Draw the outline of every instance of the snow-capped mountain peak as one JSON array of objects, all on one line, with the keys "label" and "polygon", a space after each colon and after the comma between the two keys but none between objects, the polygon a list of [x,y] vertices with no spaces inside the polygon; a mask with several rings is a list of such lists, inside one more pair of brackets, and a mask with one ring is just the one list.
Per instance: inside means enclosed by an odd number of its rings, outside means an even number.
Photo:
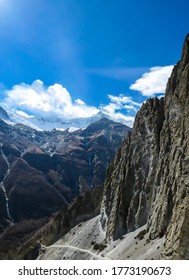
[{"label": "snow-capped mountain peak", "polygon": [[[42,116],[41,114],[36,115],[28,113],[29,112],[24,112],[18,108],[16,109],[6,109],[6,111],[2,108],[1,112],[5,112],[0,115],[0,117],[10,124],[15,124],[20,123],[35,129],[39,131],[41,131],[45,130],[50,131],[54,129],[61,130],[69,129],[69,131],[73,131],[78,129],[85,128],[92,123],[99,120],[103,118],[108,118],[114,120],[108,115],[107,115],[100,111],[96,114],[90,117],[70,118],[66,118],[56,114],[56,113],[49,114],[45,114],[45,112]],[[115,121],[117,121],[130,126],[132,126],[132,121],[130,124],[126,123],[126,121],[122,119],[118,120]]]}]

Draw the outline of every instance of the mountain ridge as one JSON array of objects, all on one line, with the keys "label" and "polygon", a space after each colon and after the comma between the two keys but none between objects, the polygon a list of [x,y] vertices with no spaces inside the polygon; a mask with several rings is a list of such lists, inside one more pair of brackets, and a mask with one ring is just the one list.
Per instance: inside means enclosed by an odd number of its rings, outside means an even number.
[{"label": "mountain ridge", "polygon": [[67,118],[60,116],[57,115],[52,112],[47,114],[43,113],[43,115],[31,115],[27,113],[23,112],[19,110],[7,108],[6,111],[4,108],[0,107],[0,117],[6,122],[11,125],[20,124],[30,127],[39,131],[44,131],[42,130],[50,131],[54,129],[60,130],[64,130],[69,129],[70,132],[83,128],[83,129],[90,125],[92,123],[103,118],[107,118],[116,122],[119,122],[124,124],[130,127],[132,127],[132,121],[128,122],[122,118],[116,119],[116,120],[109,115],[105,114],[104,113],[100,111],[96,114],[89,117],[71,118]]}]

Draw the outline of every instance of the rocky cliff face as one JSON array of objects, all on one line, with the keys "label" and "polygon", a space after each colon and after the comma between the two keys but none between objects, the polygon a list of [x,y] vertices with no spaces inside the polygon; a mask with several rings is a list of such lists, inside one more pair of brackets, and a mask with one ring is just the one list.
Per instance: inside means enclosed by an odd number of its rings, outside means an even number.
[{"label": "rocky cliff face", "polygon": [[189,189],[189,130],[188,126],[189,116],[189,34],[185,41],[181,59],[178,64],[174,67],[172,74],[168,82],[165,99],[165,107],[164,109],[165,119],[161,133],[160,142],[160,158],[158,163],[156,181],[155,180],[156,195],[148,225],[150,236],[153,237],[159,234],[166,234],[165,248],[163,254],[164,258],[184,259],[189,259]]},{"label": "rocky cliff face", "polygon": [[189,259],[189,194],[189,130],[188,126],[189,116],[189,34],[185,41],[181,60],[174,68],[167,85],[165,99],[149,99],[142,107],[136,117],[133,130],[117,154],[116,158],[110,166],[108,171],[108,175],[105,182],[101,212],[102,212],[101,222],[106,231],[107,240],[115,239],[119,237],[123,234],[134,230],[147,223],[148,237],[152,239],[166,235],[165,247],[162,254],[162,258],[179,259]]},{"label": "rocky cliff face", "polygon": [[134,124],[133,133],[128,136],[125,142],[119,150],[116,157],[108,170],[107,176],[104,187],[104,198],[102,204],[102,223],[107,229],[107,239],[115,239],[128,232],[132,231],[146,223],[148,218],[152,199],[152,185],[154,182],[154,177],[159,158],[160,142],[160,133],[164,119],[164,111],[163,109],[164,103],[163,99],[160,100],[156,98],[154,99],[150,99],[144,104],[138,113]]}]

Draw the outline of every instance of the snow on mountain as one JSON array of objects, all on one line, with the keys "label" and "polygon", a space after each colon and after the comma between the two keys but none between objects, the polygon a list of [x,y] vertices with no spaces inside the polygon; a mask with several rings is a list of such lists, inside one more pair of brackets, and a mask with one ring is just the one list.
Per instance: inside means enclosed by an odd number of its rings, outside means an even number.
[{"label": "snow on mountain", "polygon": [[127,125],[131,127],[132,125],[132,121],[126,121],[123,119],[113,119],[108,115],[105,114],[100,111],[96,114],[90,117],[84,118],[76,118],[70,119],[64,118],[52,112],[50,116],[50,114],[36,115],[35,116],[25,112],[19,110],[10,109],[12,110],[8,109],[5,111],[9,117],[10,118],[5,118],[2,116],[0,116],[3,119],[8,123],[13,125],[14,124],[20,123],[33,128],[39,131],[41,131],[45,130],[50,131],[54,129],[61,130],[69,129],[69,131],[73,131],[78,129],[85,128],[92,123],[101,119],[105,117],[115,121],[120,122]]}]

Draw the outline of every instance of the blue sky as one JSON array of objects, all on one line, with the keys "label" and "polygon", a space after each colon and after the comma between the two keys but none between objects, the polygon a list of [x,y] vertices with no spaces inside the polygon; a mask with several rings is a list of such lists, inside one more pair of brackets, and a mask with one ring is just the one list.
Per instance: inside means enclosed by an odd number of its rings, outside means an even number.
[{"label": "blue sky", "polygon": [[[180,58],[183,41],[189,30],[189,2],[185,0],[173,1],[129,0],[0,0],[0,81],[1,103],[27,111],[31,108],[42,110],[64,110],[65,106],[73,112],[81,109],[77,116],[82,115],[82,108],[89,115],[96,112],[99,108],[110,114],[120,113],[129,116],[134,116],[141,103],[149,97],[163,93],[167,78],[170,74],[172,67]],[[63,101],[64,105],[60,106],[59,102]]]}]

